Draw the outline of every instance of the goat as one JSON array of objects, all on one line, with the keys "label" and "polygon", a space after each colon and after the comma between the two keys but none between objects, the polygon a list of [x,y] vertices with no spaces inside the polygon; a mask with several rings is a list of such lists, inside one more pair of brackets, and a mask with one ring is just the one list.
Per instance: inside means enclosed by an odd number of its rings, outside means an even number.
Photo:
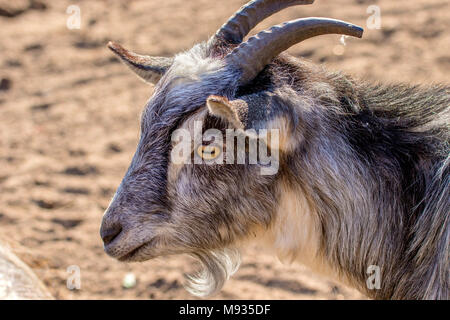
[{"label": "goat", "polygon": [[[283,53],[290,46],[312,37],[324,34],[340,34],[362,38],[362,28],[343,21],[321,18],[298,19],[275,26],[243,41],[250,30],[265,18],[289,6],[311,4],[314,0],[254,0],[245,5],[220,28],[209,40],[171,58],[138,55],[111,41],[108,47],[142,79],[155,85],[155,89],[142,114],[140,140],[135,154],[125,175],[104,215],[100,232],[106,253],[122,261],[142,261],[157,257],[186,253],[198,258],[204,266],[204,272],[189,277],[189,291],[200,296],[216,293],[239,265],[239,248],[252,240],[274,250],[281,259],[303,263],[319,273],[331,276],[375,299],[449,299],[449,121],[450,87],[443,85],[425,86],[372,84],[363,82]],[[247,151],[251,141],[264,138],[250,134],[248,130],[278,130],[277,144],[264,139],[270,151],[278,154],[278,171],[274,174],[259,174],[263,163],[228,164],[206,163],[225,151],[211,147],[211,141],[198,140],[188,148],[189,157],[201,157],[200,163],[175,163],[170,156],[178,144],[172,136],[177,130],[192,131],[197,122],[203,131],[236,129],[246,138]],[[367,285],[368,272],[373,265],[380,269],[380,284],[374,289]]]}]

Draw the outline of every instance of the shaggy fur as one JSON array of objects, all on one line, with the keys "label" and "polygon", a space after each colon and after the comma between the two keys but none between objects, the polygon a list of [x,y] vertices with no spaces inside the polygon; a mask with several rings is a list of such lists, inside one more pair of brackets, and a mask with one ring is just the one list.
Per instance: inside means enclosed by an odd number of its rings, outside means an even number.
[{"label": "shaggy fur", "polygon": [[[196,257],[204,264],[205,272],[196,277],[190,277],[192,293],[207,295],[218,291],[237,267],[239,258],[236,248],[252,240],[260,241],[275,250],[281,258],[303,262],[318,271],[331,276],[357,288],[374,299],[449,299],[449,121],[450,87],[442,86],[375,85],[353,80],[350,76],[332,72],[284,54],[279,56],[250,83],[242,87],[238,87],[239,72],[224,64],[222,58],[233,47],[226,44],[213,50],[203,43],[175,58],[175,62],[159,82],[143,113],[139,146],[127,172],[104,216],[101,230],[107,254],[124,261],[141,261],[164,255],[186,253]],[[259,129],[277,126],[290,147],[280,149],[280,167],[277,174],[265,176],[259,174],[260,165],[229,165],[185,164],[174,168],[170,162],[171,134],[176,128],[185,127],[195,117],[203,122],[203,129],[215,128],[223,131],[234,124],[223,116],[204,112],[209,95],[221,96],[230,101],[238,99],[247,106],[246,112],[240,114],[240,122],[247,128]],[[366,286],[368,268],[372,265],[380,266],[382,288],[371,290]]]}]

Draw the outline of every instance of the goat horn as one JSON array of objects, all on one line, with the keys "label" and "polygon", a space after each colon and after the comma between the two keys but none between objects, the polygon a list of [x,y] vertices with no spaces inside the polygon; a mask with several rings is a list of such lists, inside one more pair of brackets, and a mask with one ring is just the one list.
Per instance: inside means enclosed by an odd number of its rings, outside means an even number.
[{"label": "goat horn", "polygon": [[126,49],[119,44],[111,41],[108,44],[108,48],[112,50],[121,60],[126,65],[134,72],[145,81],[152,83],[156,83],[172,64],[173,62],[173,58],[161,57],[153,57],[144,55],[140,55]]},{"label": "goat horn", "polygon": [[240,8],[216,33],[212,39],[214,41],[218,39],[223,39],[231,43],[237,44],[241,43],[245,36],[260,22],[270,16],[288,7],[296,5],[303,5],[312,4],[315,0],[253,0]]},{"label": "goat horn", "polygon": [[240,83],[245,84],[255,78],[257,74],[279,54],[295,44],[319,35],[330,34],[342,34],[361,38],[363,33],[363,29],[355,25],[343,21],[324,18],[304,18],[290,21],[273,27],[267,30],[262,31],[237,47],[226,57],[228,63],[232,64],[242,71]]}]

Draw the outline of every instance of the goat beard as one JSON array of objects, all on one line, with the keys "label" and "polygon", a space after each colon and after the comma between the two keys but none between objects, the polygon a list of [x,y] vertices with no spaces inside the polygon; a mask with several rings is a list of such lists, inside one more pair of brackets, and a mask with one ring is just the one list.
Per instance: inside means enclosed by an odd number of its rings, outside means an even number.
[{"label": "goat beard", "polygon": [[190,275],[185,275],[187,281],[186,290],[195,296],[204,297],[213,295],[220,291],[226,282],[238,269],[241,261],[239,249],[234,248],[221,248],[223,249],[207,250],[201,250],[191,254],[190,255],[200,262],[202,267],[198,272]]}]

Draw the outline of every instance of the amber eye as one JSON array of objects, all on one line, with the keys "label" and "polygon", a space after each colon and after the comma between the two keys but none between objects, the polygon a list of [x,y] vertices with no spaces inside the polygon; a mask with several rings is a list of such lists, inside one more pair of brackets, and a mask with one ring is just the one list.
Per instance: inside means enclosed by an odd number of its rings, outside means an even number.
[{"label": "amber eye", "polygon": [[216,158],[220,155],[221,150],[220,149],[218,146],[208,145],[200,145],[197,149],[197,153],[202,159],[207,160],[212,160]]}]

